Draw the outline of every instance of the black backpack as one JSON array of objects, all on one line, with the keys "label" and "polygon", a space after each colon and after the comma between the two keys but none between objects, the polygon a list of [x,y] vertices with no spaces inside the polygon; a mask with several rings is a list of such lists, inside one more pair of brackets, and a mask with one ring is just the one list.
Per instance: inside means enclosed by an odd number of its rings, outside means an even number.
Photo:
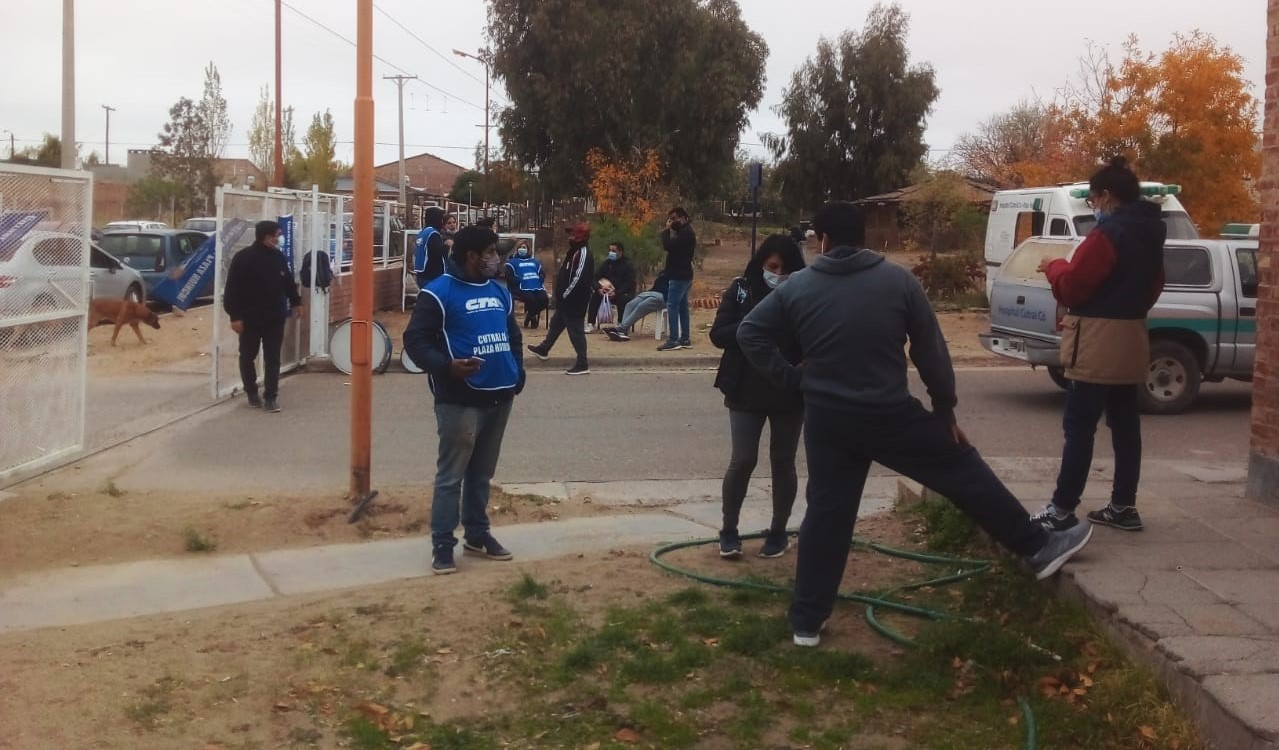
[{"label": "black backpack", "polygon": [[315,286],[326,292],[332,282],[332,275],[329,257],[327,253],[306,253],[303,258],[299,274],[303,286],[308,288],[312,287],[311,278],[311,256],[315,254],[318,258],[315,276]]}]

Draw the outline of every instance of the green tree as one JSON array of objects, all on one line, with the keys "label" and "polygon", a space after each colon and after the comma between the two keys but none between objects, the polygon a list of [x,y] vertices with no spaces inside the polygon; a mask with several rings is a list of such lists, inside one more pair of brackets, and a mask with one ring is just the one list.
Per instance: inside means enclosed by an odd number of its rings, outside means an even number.
[{"label": "green tree", "polygon": [[260,91],[260,97],[252,118],[248,133],[248,145],[251,162],[270,179],[274,171],[274,105],[267,86],[263,86]]},{"label": "green tree", "polygon": [[170,120],[159,135],[159,148],[154,157],[154,172],[156,177],[175,183],[181,187],[180,206],[185,215],[208,214],[217,183],[212,156],[209,151],[210,139],[208,128],[200,106],[189,98],[183,97],[170,110]]},{"label": "green tree", "polygon": [[304,178],[304,186],[317,185],[322,192],[331,192],[335,189],[340,166],[336,159],[336,137],[334,120],[329,110],[325,110],[324,114],[316,113],[303,139],[304,151],[301,155],[301,171]]},{"label": "green tree", "polygon": [[911,64],[906,44],[909,16],[896,4],[874,6],[861,32],[846,31],[835,42],[820,40],[816,54],[795,71],[779,105],[773,109],[786,121],[786,134],[769,134],[764,140],[774,157],[783,197],[791,208],[812,209],[829,198],[855,199],[903,187],[912,171],[920,166],[928,149],[923,140],[925,120],[939,94],[930,64]]},{"label": "green tree", "polygon": [[62,146],[60,138],[46,132],[41,143],[38,147],[28,147],[13,154],[9,160],[10,163],[57,168],[61,167],[61,160]]},{"label": "green tree", "polygon": [[473,205],[480,205],[485,201],[483,173],[477,170],[467,170],[456,177],[449,195],[452,200],[461,202],[472,201]]},{"label": "green tree", "polygon": [[151,174],[136,183],[130,188],[126,201],[126,209],[130,215],[139,218],[147,217],[156,218],[166,215],[171,207],[188,205],[189,195],[184,187],[175,181]]},{"label": "green tree", "polygon": [[489,35],[493,43],[493,75],[503,80],[512,103],[497,116],[503,151],[520,164],[538,168],[540,181],[550,195],[581,194],[587,185],[586,153],[597,148],[611,161],[626,161],[654,149],[669,167],[667,178],[677,190],[693,198],[710,195],[734,166],[734,152],[749,115],[761,99],[767,47],[760,35],[747,28],[735,0],[616,0],[606,3],[584,0],[489,0]]},{"label": "green tree", "polygon": [[229,118],[227,101],[223,95],[220,73],[211,61],[205,70],[204,92],[198,108],[207,136],[206,152],[211,159],[219,159],[223,157],[232,129],[232,123]]}]

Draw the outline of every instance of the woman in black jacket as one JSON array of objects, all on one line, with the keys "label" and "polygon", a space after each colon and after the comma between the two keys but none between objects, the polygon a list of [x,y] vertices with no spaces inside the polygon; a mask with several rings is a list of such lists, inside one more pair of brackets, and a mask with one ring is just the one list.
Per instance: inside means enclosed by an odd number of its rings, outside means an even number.
[{"label": "woman in black jacket", "polygon": [[[803,420],[803,402],[799,392],[786,390],[774,384],[748,363],[737,344],[736,336],[738,325],[759,302],[791,274],[805,267],[801,250],[787,235],[769,236],[754,254],[741,277],[734,279],[724,294],[710,333],[712,344],[724,350],[715,383],[725,396],[725,404],[729,408],[732,453],[722,486],[723,526],[720,532],[720,555],[725,558],[738,557],[743,553],[737,524],[751,475],[757,463],[762,430],[766,421],[771,425],[770,458],[772,470],[773,504],[772,520],[759,556],[773,558],[782,556],[789,545],[786,528],[798,489],[795,461]],[[782,349],[790,362],[800,364],[801,355],[796,344],[792,343]]]}]

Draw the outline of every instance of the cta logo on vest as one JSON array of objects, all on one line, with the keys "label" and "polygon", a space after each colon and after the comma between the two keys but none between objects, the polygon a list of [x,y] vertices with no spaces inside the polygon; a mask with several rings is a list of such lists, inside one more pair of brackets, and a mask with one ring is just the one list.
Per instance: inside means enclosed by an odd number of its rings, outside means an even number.
[{"label": "cta logo on vest", "polygon": [[465,304],[465,308],[468,313],[473,313],[482,312],[488,310],[505,310],[505,306],[501,300],[495,297],[479,297],[468,299]]}]

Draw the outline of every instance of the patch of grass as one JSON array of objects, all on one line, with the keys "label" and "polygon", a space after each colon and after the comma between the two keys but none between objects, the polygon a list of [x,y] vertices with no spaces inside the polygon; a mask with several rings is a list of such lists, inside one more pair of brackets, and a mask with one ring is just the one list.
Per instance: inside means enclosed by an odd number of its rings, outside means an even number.
[{"label": "patch of grass", "polygon": [[342,666],[369,669],[377,666],[371,643],[367,640],[362,638],[351,639],[343,633],[339,638],[336,647],[339,657],[339,661]]},{"label": "patch of grass", "polygon": [[141,729],[154,730],[163,724],[165,718],[173,709],[172,694],[181,684],[177,679],[166,676],[140,691],[138,699],[125,706],[124,715]]},{"label": "patch of grass", "polygon": [[212,536],[203,534],[193,527],[188,526],[183,532],[184,540],[184,547],[187,552],[196,553],[205,553],[217,550],[217,542]]},{"label": "patch of grass", "polygon": [[108,480],[101,490],[101,493],[114,498],[122,497],[128,493],[117,486],[114,480]]},{"label": "patch of grass", "polygon": [[510,592],[511,596],[517,601],[525,601],[532,599],[545,600],[549,594],[549,590],[547,586],[538,582],[530,573],[524,573],[520,580],[513,586]]},{"label": "patch of grass", "polygon": [[642,740],[651,746],[661,748],[679,748],[690,747],[698,741],[698,733],[695,727],[677,717],[667,706],[656,700],[643,701],[636,706],[632,715],[640,730]]},{"label": "patch of grass", "polygon": [[384,673],[391,677],[399,677],[413,674],[424,669],[428,665],[424,659],[429,650],[425,642],[417,638],[412,638],[396,643],[390,654],[390,663],[384,668]]},{"label": "patch of grass", "polygon": [[[920,521],[930,548],[936,551],[946,553],[956,553],[964,550],[974,552],[975,541],[984,538],[973,522],[946,500],[927,500],[916,505],[915,511]],[[990,548],[982,546],[981,553]]]},{"label": "patch of grass", "polygon": [[710,596],[704,589],[689,587],[669,595],[666,599],[667,604],[677,607],[685,608],[701,606],[707,604],[710,600]]}]

